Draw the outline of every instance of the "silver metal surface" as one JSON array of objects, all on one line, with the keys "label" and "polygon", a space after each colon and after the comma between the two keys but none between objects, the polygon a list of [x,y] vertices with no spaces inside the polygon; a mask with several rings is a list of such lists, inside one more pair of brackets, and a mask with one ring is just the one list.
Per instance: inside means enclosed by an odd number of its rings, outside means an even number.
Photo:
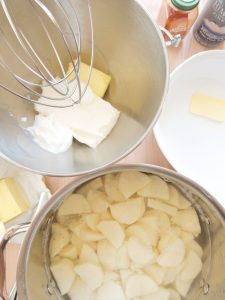
[{"label": "silver metal surface", "polygon": [[[188,295],[187,300],[225,300],[225,292],[224,288],[225,280],[225,212],[215,199],[197,184],[183,176],[173,171],[167,170],[159,167],[147,165],[130,165],[126,166],[114,166],[104,171],[100,171],[95,174],[89,175],[74,181],[55,194],[39,213],[33,221],[23,244],[19,260],[17,272],[18,300],[41,300],[60,299],[55,295],[46,272],[46,254],[44,255],[43,247],[47,240],[46,231],[49,221],[53,217],[55,212],[64,199],[72,193],[83,184],[90,180],[106,174],[124,171],[136,170],[150,174],[154,174],[159,176],[166,181],[170,182],[180,189],[192,203],[198,214],[201,222],[202,232],[198,241],[203,248],[203,268],[201,273],[194,283]],[[64,296],[60,298],[66,299]]]},{"label": "silver metal surface", "polygon": [[[94,38],[91,7],[90,1],[87,0],[87,7],[89,15],[90,36],[91,42],[91,49],[90,68],[87,83],[82,90],[79,77],[82,47],[81,42],[82,27],[80,25],[76,11],[70,4],[70,15],[72,11],[75,22],[72,21],[60,0],[54,0],[50,2],[45,0],[24,0],[20,1],[0,0],[0,8],[2,16],[5,21],[4,27],[0,31],[0,36],[3,41],[6,48],[5,52],[0,52],[0,68],[11,76],[11,80],[8,85],[2,79],[0,82],[0,87],[13,94],[16,99],[19,98],[36,104],[54,107],[70,107],[80,102],[87,88],[90,78],[93,63],[94,49]],[[41,92],[44,87],[48,87],[52,90],[57,92],[57,96],[47,96]],[[67,73],[67,69],[68,65],[65,65],[65,55],[72,66],[71,72]],[[24,5],[23,17],[22,21],[18,10],[20,5]],[[14,64],[11,64],[8,59],[9,54],[14,56],[15,60]],[[48,49],[48,53],[42,51],[43,42]],[[54,60],[54,64],[47,64],[50,57]],[[14,80],[18,88],[11,89]],[[34,26],[39,28],[38,35],[34,30]],[[32,20],[32,23],[23,23],[27,19]],[[67,33],[63,30],[67,27]],[[8,35],[10,31],[11,39]],[[54,72],[57,67],[57,73]],[[41,101],[37,101],[40,97]],[[22,88],[21,92],[19,88]]]},{"label": "silver metal surface", "polygon": [[[70,149],[66,153],[55,155],[40,148],[23,128],[33,125],[34,113],[33,105],[25,101],[15,101],[15,97],[2,89],[0,93],[0,150],[6,159],[20,166],[32,171],[46,175],[59,176],[71,176],[99,170],[119,160],[137,147],[152,128],[158,118],[167,89],[169,76],[167,52],[161,31],[155,23],[147,10],[134,0],[91,0],[95,38],[95,45],[94,66],[99,69],[111,75],[112,79],[105,98],[115,107],[122,112],[116,125],[110,134],[95,150],[75,141]],[[70,2],[76,12],[83,31],[81,37],[81,42],[84,50],[81,54],[82,61],[89,63],[91,57],[89,16],[86,0],[71,0]],[[46,58],[48,64],[54,66],[55,60],[49,54],[49,47],[40,39]],[[69,10],[68,0],[60,1],[70,18],[74,18],[73,11]],[[17,13],[23,17],[24,13],[24,0],[21,0]],[[64,66],[68,65],[69,61],[66,55],[60,52]],[[4,78],[9,84],[10,80],[4,72],[0,73],[0,83]],[[40,35],[38,27],[29,20],[32,25],[34,34]],[[8,60],[16,61],[9,53],[4,53]],[[4,27],[4,18],[0,14],[0,24],[2,21]],[[22,122],[21,117],[27,117],[27,122]],[[3,42],[0,35],[0,47]],[[60,51],[60,47],[56,48]]]}]

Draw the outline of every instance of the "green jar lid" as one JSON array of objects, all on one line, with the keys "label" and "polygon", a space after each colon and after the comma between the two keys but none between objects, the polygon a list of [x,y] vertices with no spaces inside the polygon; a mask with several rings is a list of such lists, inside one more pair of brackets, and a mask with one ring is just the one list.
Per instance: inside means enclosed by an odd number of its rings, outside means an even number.
[{"label": "green jar lid", "polygon": [[186,11],[192,10],[194,8],[198,5],[200,0],[171,0],[172,4],[179,9]]}]

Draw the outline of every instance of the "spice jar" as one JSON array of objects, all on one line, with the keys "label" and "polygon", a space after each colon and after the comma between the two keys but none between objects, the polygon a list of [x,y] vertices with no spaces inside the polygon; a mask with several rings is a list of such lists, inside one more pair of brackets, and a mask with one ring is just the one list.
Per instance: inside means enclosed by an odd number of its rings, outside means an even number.
[{"label": "spice jar", "polygon": [[185,36],[194,23],[198,16],[198,5],[200,0],[166,0],[166,8],[167,18],[165,28],[171,32],[173,34],[180,34],[182,38]]}]

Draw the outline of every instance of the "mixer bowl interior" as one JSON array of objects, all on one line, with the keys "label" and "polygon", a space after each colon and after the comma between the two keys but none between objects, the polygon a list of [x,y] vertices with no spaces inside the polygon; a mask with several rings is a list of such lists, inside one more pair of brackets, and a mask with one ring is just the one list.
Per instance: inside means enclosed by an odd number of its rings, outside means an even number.
[{"label": "mixer bowl interior", "polygon": [[[159,114],[167,85],[168,77],[168,66],[164,43],[158,29],[147,12],[135,1],[126,0],[122,1],[118,0],[93,0],[92,4],[95,40],[94,66],[112,76],[112,80],[105,98],[121,111],[119,120],[112,132],[95,150],[75,141],[72,146],[67,152],[60,154],[53,154],[41,149],[24,129],[32,124],[35,114],[33,105],[10,94],[4,90],[0,88],[0,152],[9,160],[30,170],[47,175],[64,176],[75,175],[97,170],[106,166],[120,159],[134,149],[143,139],[147,133],[151,129]],[[73,3],[84,29],[88,23],[87,6],[87,1],[73,0]],[[90,59],[90,36],[85,30],[82,34],[83,51],[82,56],[83,61],[88,63]],[[13,89],[13,84],[4,71],[0,73],[0,81],[8,82]],[[54,64],[49,55],[46,47],[46,62]],[[23,1],[21,1],[20,10],[23,15]],[[33,32],[38,31],[38,26],[33,25]],[[12,57],[11,59],[16,65],[16,59]],[[65,57],[64,64],[68,63]],[[22,123],[25,117],[27,121]]]}]

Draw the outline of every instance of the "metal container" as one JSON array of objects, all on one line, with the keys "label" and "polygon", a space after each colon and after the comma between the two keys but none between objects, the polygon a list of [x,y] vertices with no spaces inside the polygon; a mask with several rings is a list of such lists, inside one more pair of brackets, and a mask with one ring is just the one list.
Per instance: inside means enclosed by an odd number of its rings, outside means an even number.
[{"label": "metal container", "polygon": [[[199,216],[201,224],[202,232],[198,241],[201,245],[203,249],[203,268],[201,273],[194,283],[186,299],[191,300],[225,300],[225,292],[224,288],[225,284],[225,211],[216,200],[197,184],[183,176],[175,172],[159,167],[147,165],[129,165],[127,166],[115,166],[88,176],[76,180],[69,184],[52,197],[35,218],[30,227],[22,246],[17,272],[17,278],[18,300],[46,300],[67,299],[66,297],[58,298],[52,289],[49,280],[48,272],[45,266],[47,258],[43,250],[44,249],[49,237],[46,233],[46,227],[49,221],[63,200],[83,184],[94,178],[110,173],[134,170],[140,171],[149,174],[154,174],[159,176],[167,182],[171,182],[191,201]],[[0,275],[0,284],[1,282],[1,273]]]},{"label": "metal container", "polygon": [[[115,162],[122,158],[138,146],[153,126],[159,115],[168,84],[169,72],[165,43],[158,27],[147,10],[136,0],[92,0],[92,4],[95,39],[95,53],[94,66],[112,76],[112,80],[105,98],[122,113],[119,121],[109,136],[94,150],[75,141],[72,147],[66,152],[58,155],[50,153],[40,148],[25,131],[24,128],[33,124],[34,114],[33,105],[19,100],[2,89],[0,91],[0,151],[5,158],[18,165],[32,171],[46,175],[63,176],[70,176],[95,171]],[[86,0],[75,0],[70,1],[76,10],[83,28],[89,27],[87,4]],[[90,55],[90,42],[83,31],[83,48],[88,50],[82,54],[82,60],[88,63]],[[54,65],[44,42],[42,47],[46,49],[46,61]],[[32,34],[38,33],[38,27],[29,20],[29,25],[32,29]],[[22,15],[24,8],[24,0],[17,6]],[[6,80],[5,73],[1,71],[0,78],[1,82]],[[69,1],[61,1],[62,5],[67,5]],[[20,121],[27,117],[26,124]]]}]

